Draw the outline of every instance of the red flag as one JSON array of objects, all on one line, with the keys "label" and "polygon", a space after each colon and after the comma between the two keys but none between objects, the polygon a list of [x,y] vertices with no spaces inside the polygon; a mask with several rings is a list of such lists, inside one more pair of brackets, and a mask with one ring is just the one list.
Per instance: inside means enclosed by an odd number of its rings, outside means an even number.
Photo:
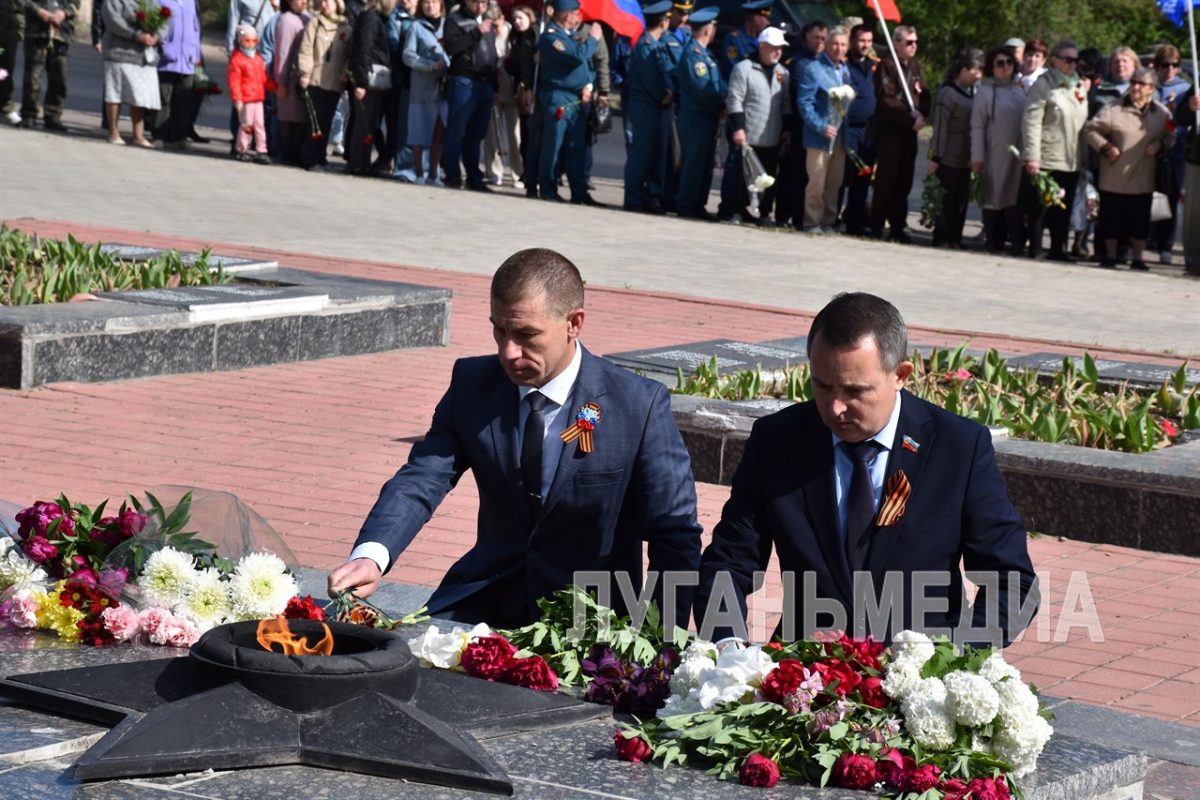
[{"label": "red flag", "polygon": [[877,16],[881,16],[884,20],[897,23],[901,21],[901,14],[894,0],[867,0],[867,6],[876,12]]}]

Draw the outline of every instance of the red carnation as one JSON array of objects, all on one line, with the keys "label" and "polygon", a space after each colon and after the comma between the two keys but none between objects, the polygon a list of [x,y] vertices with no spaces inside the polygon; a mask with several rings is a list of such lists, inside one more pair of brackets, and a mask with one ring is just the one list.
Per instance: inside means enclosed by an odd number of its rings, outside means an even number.
[{"label": "red carnation", "polygon": [[478,637],[468,645],[462,654],[460,663],[467,675],[492,681],[499,679],[512,664],[516,650],[504,637],[497,635]]},{"label": "red carnation", "polygon": [[779,778],[779,768],[775,761],[759,753],[754,753],[749,756],[740,770],[739,779],[743,785],[768,788],[777,785]]},{"label": "red carnation", "polygon": [[817,662],[812,668],[821,675],[825,686],[829,687],[836,679],[837,683],[835,690],[839,696],[844,697],[856,689],[862,680],[862,678],[852,665],[839,659],[834,659],[824,662]]},{"label": "red carnation", "polygon": [[311,595],[302,598],[295,596],[289,600],[284,611],[285,618],[290,619],[323,621],[327,618],[324,609],[316,605]]},{"label": "red carnation", "polygon": [[622,760],[637,763],[650,760],[653,753],[651,746],[640,736],[627,737],[619,731],[614,734],[614,742],[618,756]]},{"label": "red carnation", "polygon": [[368,134],[363,137],[363,145],[368,148],[372,146],[375,140],[373,135]]},{"label": "red carnation", "polygon": [[900,778],[899,788],[905,792],[922,793],[938,785],[939,781],[940,768],[933,764],[926,764],[919,767],[914,767],[904,770]]},{"label": "red carnation", "polygon": [[835,642],[825,644],[826,655],[834,655],[834,645],[842,647],[844,656],[858,661],[862,666],[869,667],[877,671],[882,670],[878,660],[885,650],[883,643],[874,641],[871,636],[864,639],[853,639],[842,633],[841,637]]},{"label": "red carnation", "polygon": [[889,702],[888,697],[882,688],[882,682],[880,678],[872,676],[866,678],[859,684],[858,689],[859,696],[865,704],[875,708],[885,708]]},{"label": "red carnation", "polygon": [[146,16],[145,12],[141,11],[137,11],[135,15],[137,22],[142,23],[146,20]]},{"label": "red carnation", "polygon": [[559,120],[563,119],[564,115],[564,109],[561,105],[555,109],[555,119]]},{"label": "red carnation", "polygon": [[764,645],[764,649],[769,650],[781,651],[783,648],[783,644],[777,641],[773,641]]},{"label": "red carnation", "polygon": [[831,778],[834,785],[840,787],[861,790],[870,789],[879,779],[874,761],[869,756],[847,753],[840,756],[834,766]]},{"label": "red carnation", "polygon": [[164,20],[168,19],[172,16],[171,12],[169,8],[165,6],[160,8],[161,15]]},{"label": "red carnation", "polygon": [[1175,438],[1179,433],[1178,428],[1169,420],[1162,417],[1159,421],[1159,425],[1165,435],[1169,438]]},{"label": "red carnation", "polygon": [[526,658],[516,659],[511,662],[500,678],[501,682],[539,691],[556,691],[558,687],[558,679],[545,660],[540,656],[535,655]]},{"label": "red carnation", "polygon": [[784,706],[788,705],[789,698],[797,691],[805,678],[803,665],[800,661],[792,659],[786,659],[779,662],[776,667],[762,680],[761,691],[764,697],[771,702]]}]

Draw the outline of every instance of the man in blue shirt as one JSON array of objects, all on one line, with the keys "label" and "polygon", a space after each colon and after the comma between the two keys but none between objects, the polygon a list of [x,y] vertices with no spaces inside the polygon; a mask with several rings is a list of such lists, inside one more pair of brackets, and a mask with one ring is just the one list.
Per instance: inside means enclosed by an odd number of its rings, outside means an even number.
[{"label": "man in blue shirt", "polygon": [[664,37],[668,31],[671,0],[659,0],[641,9],[647,25],[636,46],[629,65],[627,77],[629,106],[625,113],[632,132],[632,141],[624,172],[624,206],[626,210],[658,214],[665,213],[662,203],[669,129],[664,123],[664,111],[670,109],[673,103],[671,63]]}]

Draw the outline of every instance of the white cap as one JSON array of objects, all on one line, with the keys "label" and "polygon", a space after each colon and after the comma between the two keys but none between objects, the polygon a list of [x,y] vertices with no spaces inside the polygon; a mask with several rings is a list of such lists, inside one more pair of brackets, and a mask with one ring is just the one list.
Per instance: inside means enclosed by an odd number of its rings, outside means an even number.
[{"label": "white cap", "polygon": [[1021,39],[1017,37],[1012,37],[1003,42],[1003,46],[1008,47],[1021,48],[1025,47],[1025,42]]},{"label": "white cap", "polygon": [[785,36],[782,30],[776,27],[766,27],[760,34],[757,40],[757,44],[767,44],[773,46],[785,47],[787,43]]}]

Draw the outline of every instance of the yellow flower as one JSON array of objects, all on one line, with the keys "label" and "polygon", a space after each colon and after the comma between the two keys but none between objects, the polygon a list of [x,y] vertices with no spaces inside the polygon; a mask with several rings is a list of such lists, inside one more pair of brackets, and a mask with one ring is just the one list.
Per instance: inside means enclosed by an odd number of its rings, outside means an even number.
[{"label": "yellow flower", "polygon": [[78,609],[66,606],[57,605],[50,608],[47,613],[48,621],[48,627],[54,631],[64,640],[70,642],[78,642],[82,635],[76,623],[84,619],[86,615]]},{"label": "yellow flower", "polygon": [[50,627],[49,618],[49,614],[58,604],[59,599],[57,590],[52,590],[48,592],[34,592],[33,597],[37,604],[36,619],[36,628],[43,629]]}]

